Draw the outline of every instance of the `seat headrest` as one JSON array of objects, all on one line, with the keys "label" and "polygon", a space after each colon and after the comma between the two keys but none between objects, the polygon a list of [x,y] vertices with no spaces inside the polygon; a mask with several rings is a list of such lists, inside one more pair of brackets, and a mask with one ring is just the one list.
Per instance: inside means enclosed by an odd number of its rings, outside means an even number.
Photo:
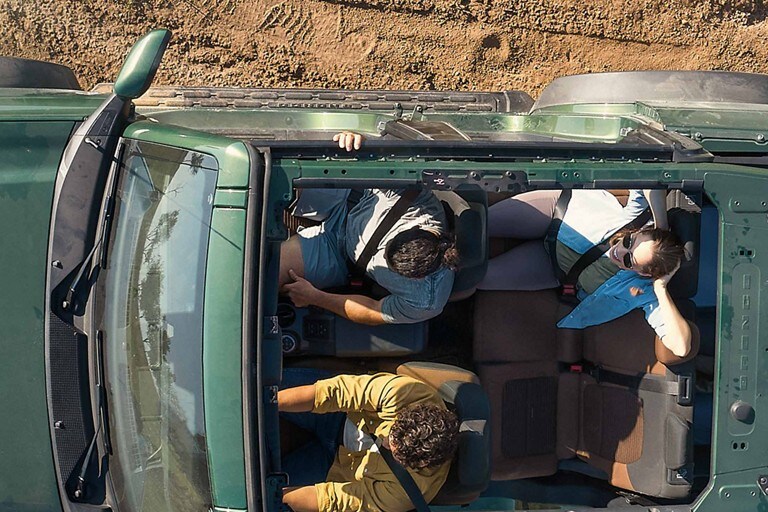
[{"label": "seat headrest", "polygon": [[698,285],[700,229],[700,213],[672,207],[667,214],[670,229],[679,237],[684,246],[686,256],[679,269],[673,277],[669,285],[670,294],[676,298],[690,298],[696,295]]},{"label": "seat headrest", "polygon": [[447,381],[439,389],[440,394],[447,403],[452,406],[460,422],[458,446],[452,465],[448,480],[440,492],[441,503],[465,503],[474,499],[487,487],[490,479],[490,406],[486,393],[480,385],[472,382]]},{"label": "seat headrest", "polygon": [[453,213],[453,218],[449,220],[450,227],[455,236],[457,249],[460,261],[460,268],[454,279],[453,294],[474,288],[483,278],[487,267],[488,253],[487,220],[487,198],[483,190],[463,190],[458,193],[450,191],[434,191],[435,196],[443,203],[447,214]]}]

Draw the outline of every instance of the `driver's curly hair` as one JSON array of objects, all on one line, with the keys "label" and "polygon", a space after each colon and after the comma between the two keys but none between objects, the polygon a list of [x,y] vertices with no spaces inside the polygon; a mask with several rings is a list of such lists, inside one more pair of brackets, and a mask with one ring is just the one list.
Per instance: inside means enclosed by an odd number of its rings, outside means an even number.
[{"label": "driver's curly hair", "polygon": [[430,403],[413,405],[399,413],[390,431],[389,437],[393,450],[393,457],[404,466],[414,469],[429,467],[436,467],[453,458],[458,442],[459,421],[453,412]]}]

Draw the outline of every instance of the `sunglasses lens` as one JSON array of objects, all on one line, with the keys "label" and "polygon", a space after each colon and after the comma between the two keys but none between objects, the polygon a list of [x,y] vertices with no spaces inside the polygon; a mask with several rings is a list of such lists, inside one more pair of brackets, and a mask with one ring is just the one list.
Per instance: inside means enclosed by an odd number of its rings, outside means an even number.
[{"label": "sunglasses lens", "polygon": [[622,245],[625,249],[629,249],[631,244],[631,236],[629,235],[627,235],[622,238]]},{"label": "sunglasses lens", "polygon": [[629,269],[633,268],[632,267],[632,261],[631,254],[628,252],[623,255],[623,262],[625,267]]}]

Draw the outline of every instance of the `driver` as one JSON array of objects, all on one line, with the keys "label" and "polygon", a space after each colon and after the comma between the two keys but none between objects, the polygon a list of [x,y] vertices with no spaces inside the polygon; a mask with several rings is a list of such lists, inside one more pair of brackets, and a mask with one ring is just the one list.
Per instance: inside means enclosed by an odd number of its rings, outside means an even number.
[{"label": "driver", "polygon": [[[297,307],[313,305],[324,308],[354,322],[371,325],[390,323],[415,323],[437,316],[442,310],[451,292],[459,257],[453,238],[447,228],[445,213],[441,203],[428,189],[419,192],[373,250],[373,254],[365,266],[364,273],[391,293],[382,299],[376,299],[360,294],[340,294],[327,292],[322,289],[345,285],[348,281],[351,263],[358,262],[378,226],[407,190],[366,189],[356,204],[350,206],[348,199],[351,191],[336,189],[305,189],[293,214],[323,218],[321,225],[301,230],[281,245],[279,284],[281,292],[287,294]],[[348,150],[361,148],[362,136],[351,132],[342,132],[333,137],[340,147]]]}]

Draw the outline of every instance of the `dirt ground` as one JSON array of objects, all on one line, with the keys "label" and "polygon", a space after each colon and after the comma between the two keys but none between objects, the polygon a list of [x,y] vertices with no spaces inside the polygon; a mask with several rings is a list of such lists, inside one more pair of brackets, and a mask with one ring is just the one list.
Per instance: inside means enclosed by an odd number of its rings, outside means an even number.
[{"label": "dirt ground", "polygon": [[166,27],[175,33],[155,84],[206,86],[494,90],[524,90],[535,97],[543,86],[557,76],[588,72],[649,69],[715,69],[768,73],[768,24],[765,20],[768,8],[763,0],[0,0],[0,54],[53,61],[73,67],[85,89],[115,78],[127,50],[138,37],[151,28]]}]

